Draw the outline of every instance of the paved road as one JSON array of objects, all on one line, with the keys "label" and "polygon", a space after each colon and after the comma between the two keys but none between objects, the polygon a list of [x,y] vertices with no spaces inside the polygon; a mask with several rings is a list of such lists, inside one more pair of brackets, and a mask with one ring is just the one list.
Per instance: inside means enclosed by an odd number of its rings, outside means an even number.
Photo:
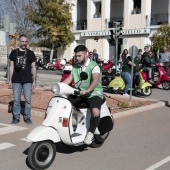
[{"label": "paved road", "polygon": [[[55,160],[49,170],[61,170],[65,169],[74,170],[105,170],[103,169],[110,170],[155,170],[148,167],[155,165],[155,167],[159,167],[158,170],[169,170],[170,164],[170,144],[169,146],[170,140],[169,136],[170,130],[170,112],[168,107],[164,107],[159,109],[158,109],[120,119],[115,120],[115,126],[113,130],[104,144],[101,148],[95,149],[88,147],[84,146],[76,147],[72,147],[64,145],[57,145],[57,151]],[[27,161],[27,157],[28,149],[31,144],[23,140],[31,130],[36,126],[40,125],[42,121],[42,118],[32,117],[33,125],[31,126],[26,125],[22,120],[22,118],[16,130],[16,126],[10,126],[9,123],[11,119],[11,114],[9,114],[5,111],[1,110],[0,114],[0,165],[1,169],[6,170],[17,170],[21,169],[24,170],[30,169]]]}]

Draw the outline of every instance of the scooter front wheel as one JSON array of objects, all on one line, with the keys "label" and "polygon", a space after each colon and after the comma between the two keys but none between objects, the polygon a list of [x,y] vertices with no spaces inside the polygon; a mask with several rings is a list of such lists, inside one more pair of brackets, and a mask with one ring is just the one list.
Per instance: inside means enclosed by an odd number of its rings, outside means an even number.
[{"label": "scooter front wheel", "polygon": [[109,132],[106,132],[106,133],[98,135],[94,135],[94,140],[91,145],[92,148],[97,148],[103,145],[104,141],[106,140],[109,135]]},{"label": "scooter front wheel", "polygon": [[163,81],[162,84],[163,89],[166,90],[170,90],[170,81]]},{"label": "scooter front wheel", "polygon": [[56,147],[54,143],[50,141],[44,141],[40,142],[32,143],[31,147],[29,148],[28,155],[28,161],[30,165],[33,169],[40,170],[46,169],[51,165],[55,158],[56,152]]},{"label": "scooter front wheel", "polygon": [[150,96],[152,94],[152,90],[151,87],[146,87],[142,89],[141,90],[142,95],[146,96]]},{"label": "scooter front wheel", "polygon": [[117,94],[119,92],[119,88],[117,87],[110,87],[110,91],[115,94]]}]

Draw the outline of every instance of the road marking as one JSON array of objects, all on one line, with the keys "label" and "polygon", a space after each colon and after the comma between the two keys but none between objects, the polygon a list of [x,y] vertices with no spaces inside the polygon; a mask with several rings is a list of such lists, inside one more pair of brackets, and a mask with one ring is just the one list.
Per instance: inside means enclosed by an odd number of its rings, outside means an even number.
[{"label": "road marking", "polygon": [[11,133],[24,130],[29,129],[27,128],[18,126],[14,126],[6,124],[1,124],[0,122],[0,126],[4,126],[6,127],[1,127],[0,130],[0,135],[8,134]]},{"label": "road marking", "polygon": [[154,170],[166,163],[170,161],[170,156],[166,158],[157,163],[146,169],[144,170]]},{"label": "road marking", "polygon": [[17,146],[10,143],[4,142],[6,143],[0,143],[0,150],[2,150],[12,147]]},{"label": "road marking", "polygon": [[19,140],[24,141],[30,143],[31,141],[26,138],[23,138]]}]

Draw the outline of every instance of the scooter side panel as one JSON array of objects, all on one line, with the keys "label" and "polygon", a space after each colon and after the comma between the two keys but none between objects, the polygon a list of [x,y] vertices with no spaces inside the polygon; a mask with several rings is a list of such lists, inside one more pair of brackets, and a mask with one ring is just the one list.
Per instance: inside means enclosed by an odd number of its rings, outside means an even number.
[{"label": "scooter side panel", "polygon": [[123,79],[121,78],[123,77],[115,77],[115,79],[114,79],[109,83],[108,87],[118,88],[119,89],[123,90],[125,88],[125,84]]},{"label": "scooter side panel", "polygon": [[56,130],[53,128],[51,127],[39,126],[37,127],[30,132],[26,138],[31,141],[33,142],[37,142],[41,141],[50,140],[54,142],[55,143],[59,142],[61,141],[58,133],[57,130]]},{"label": "scooter side panel", "polygon": [[150,86],[151,88],[152,85],[150,83],[146,82],[142,84],[141,89],[145,89],[143,88]]},{"label": "scooter side panel", "polygon": [[170,76],[169,78],[166,74],[165,76],[163,76],[161,81],[170,81]]},{"label": "scooter side panel", "polygon": [[100,118],[107,116],[111,116],[110,112],[107,106],[106,102],[104,102],[101,107],[101,113]]}]

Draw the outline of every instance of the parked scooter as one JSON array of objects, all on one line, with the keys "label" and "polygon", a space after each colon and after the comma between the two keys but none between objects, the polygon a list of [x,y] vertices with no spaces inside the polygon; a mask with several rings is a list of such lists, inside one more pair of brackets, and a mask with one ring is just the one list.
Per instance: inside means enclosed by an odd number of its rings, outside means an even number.
[{"label": "parked scooter", "polygon": [[118,72],[116,73],[120,73],[121,72],[121,68],[120,61],[117,66],[117,71],[116,70],[116,67],[114,66],[113,66],[109,69],[110,70],[102,71],[102,85],[104,86],[108,86],[109,83],[114,79],[116,72]]},{"label": "parked scooter", "polygon": [[[51,98],[47,107],[45,119],[42,124],[42,125],[37,127],[31,131],[27,137],[28,140],[33,142],[29,149],[28,154],[28,162],[32,168],[41,170],[47,168],[51,165],[55,158],[56,152],[56,143],[61,142],[68,145],[75,146],[84,145],[84,140],[88,131],[90,124],[90,120],[91,114],[89,109],[86,103],[80,103],[78,108],[73,107],[68,98],[73,93],[75,98],[75,96],[79,95],[79,91],[76,89],[69,86],[64,83],[56,83],[52,89],[53,93],[58,95]],[[90,146],[96,148],[101,146],[104,142],[108,136],[113,127],[114,123],[110,111],[107,106],[105,100],[101,107],[100,123],[94,134],[94,140]],[[81,79],[79,82],[88,78],[87,73],[83,72],[80,74]]]},{"label": "parked scooter", "polygon": [[[170,78],[166,73],[166,72],[161,63],[157,63],[159,64],[155,64],[154,67],[152,74],[152,78],[154,82],[152,85],[153,86],[157,86],[161,84],[162,84],[163,89],[165,90],[169,90],[170,88]],[[142,72],[142,76],[145,81],[147,81],[148,80],[148,76],[147,72]]]},{"label": "parked scooter", "polygon": [[[139,70],[138,72],[138,76],[136,77],[135,88],[131,89],[136,92],[136,91],[141,90],[141,94],[145,96],[150,96],[152,93],[152,88],[151,90],[152,85],[148,82],[145,81],[142,76],[142,70]],[[118,73],[115,77],[109,84],[108,86],[113,93],[117,93],[121,91],[124,91],[126,83],[122,76]]]}]

